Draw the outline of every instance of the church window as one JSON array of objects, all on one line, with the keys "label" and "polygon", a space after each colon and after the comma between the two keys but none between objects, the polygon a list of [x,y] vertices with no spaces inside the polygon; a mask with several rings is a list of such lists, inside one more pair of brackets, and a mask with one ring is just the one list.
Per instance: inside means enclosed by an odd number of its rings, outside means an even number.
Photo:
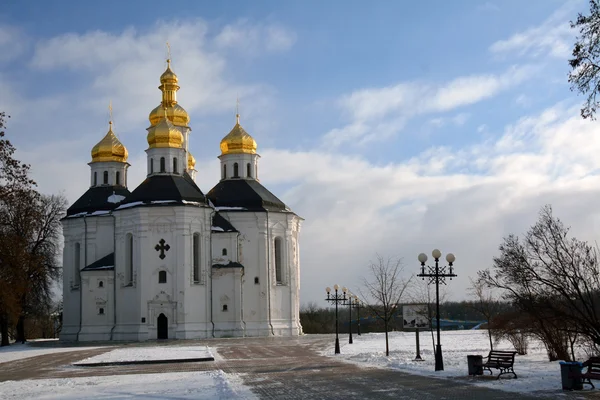
[{"label": "church window", "polygon": [[166,283],[167,281],[167,272],[163,270],[164,271],[159,271],[158,279],[158,283]]},{"label": "church window", "polygon": [[160,159],[160,172],[165,172],[166,167],[165,166],[165,159],[166,158],[162,157]]},{"label": "church window", "polygon": [[127,284],[132,284],[133,280],[133,236],[130,232],[126,237],[126,280]]},{"label": "church window", "polygon": [[108,171],[104,171],[103,174],[103,184],[108,184]]},{"label": "church window", "polygon": [[96,186],[97,186],[97,173],[95,170],[94,174],[93,185]]},{"label": "church window", "polygon": [[234,167],[233,176],[235,178],[239,177],[239,168],[238,163],[234,163],[233,169]]},{"label": "church window", "polygon": [[121,184],[120,179],[120,173],[118,170],[116,173],[116,185],[120,185]]},{"label": "church window", "polygon": [[228,311],[228,307],[225,303],[222,308],[223,313],[224,312]]},{"label": "church window", "polygon": [[193,236],[193,280],[195,283],[199,282],[200,272],[200,235],[196,232]]},{"label": "church window", "polygon": [[254,283],[257,284],[259,284],[259,277],[255,277],[254,279]]},{"label": "church window", "polygon": [[223,165],[223,179],[226,179],[227,177],[227,166],[225,165]]},{"label": "church window", "polygon": [[153,159],[150,159],[150,174],[152,174],[154,172]]},{"label": "church window", "polygon": [[282,246],[282,239],[279,237],[277,237],[274,242],[275,268],[276,282],[279,284],[283,283],[283,269],[282,265],[283,261]]},{"label": "church window", "polygon": [[81,256],[81,247],[80,243],[75,243],[74,250],[74,273],[73,286],[75,287],[79,287],[80,282],[80,278]]},{"label": "church window", "polygon": [[252,177],[251,170],[251,164],[249,163],[247,163],[247,177]]},{"label": "church window", "polygon": [[223,256],[227,256],[227,249],[225,248],[222,249],[222,254]]},{"label": "church window", "polygon": [[99,281],[98,283],[98,287],[101,288],[105,287],[104,286],[103,281]]},{"label": "church window", "polygon": [[100,315],[104,315],[104,307],[103,309],[102,307],[98,309],[98,314]]},{"label": "church window", "polygon": [[173,161],[173,171],[174,173],[178,173],[177,157],[176,159],[174,156]]}]

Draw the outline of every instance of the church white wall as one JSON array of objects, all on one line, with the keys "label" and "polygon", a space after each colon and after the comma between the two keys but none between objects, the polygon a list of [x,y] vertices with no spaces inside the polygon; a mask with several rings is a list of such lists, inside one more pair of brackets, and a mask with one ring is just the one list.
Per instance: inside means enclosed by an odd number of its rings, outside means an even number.
[{"label": "church white wall", "polygon": [[245,335],[242,316],[243,299],[242,296],[242,278],[244,269],[240,267],[216,267],[212,269],[212,274],[211,278],[213,290],[213,302],[212,306],[213,310],[214,334],[215,337],[240,337]]},{"label": "church white wall", "polygon": [[[136,338],[131,340],[155,339],[157,335],[157,317],[163,313],[169,321],[169,338],[181,338],[210,337],[212,329],[210,318],[210,288],[207,283],[207,270],[210,263],[210,217],[212,210],[208,208],[192,207],[159,206],[161,207],[141,207],[117,211],[120,220],[118,234],[123,237],[122,244],[117,246],[118,255],[117,260],[117,304],[133,304],[130,307],[119,309],[117,316],[118,324],[116,332],[120,338]],[[126,240],[127,234],[132,234],[134,239],[134,264],[133,283],[126,282]],[[200,280],[193,283],[193,233],[200,234]],[[162,239],[170,250],[164,252],[165,259],[159,258],[161,252],[155,249]],[[166,273],[167,283],[159,283],[159,277],[162,270]]]},{"label": "church white wall", "polygon": [[[248,154],[243,153],[239,154],[228,154],[219,156],[221,167],[221,180],[226,179],[235,178],[234,169],[235,171],[234,165],[238,164],[238,173],[237,178],[247,178],[259,180],[258,177],[258,159],[261,157],[257,154]],[[248,175],[247,164],[250,164],[250,176]]]},{"label": "church white wall", "polygon": [[[247,336],[286,335],[297,335],[302,332],[299,320],[299,262],[297,242],[299,232],[300,218],[291,213],[269,212],[243,212],[223,211],[222,214],[240,231],[239,244],[239,261],[245,268],[242,284],[243,300],[243,319]],[[274,243],[275,237],[281,237],[283,244],[283,264],[284,279],[279,285],[275,278]]]},{"label": "church white wall", "polygon": [[[126,187],[127,185],[127,169],[130,165],[127,163],[113,161],[111,162],[93,162],[89,163],[91,168],[90,183],[90,187],[109,185],[111,186],[118,185]],[[107,172],[108,183],[104,183],[104,172]],[[117,183],[117,171],[119,174],[119,183]]]},{"label": "church white wall", "polygon": [[[162,173],[183,175],[183,173],[187,168],[187,155],[184,148],[150,148],[146,150],[147,156],[147,172],[148,176]],[[165,159],[165,168],[164,172],[161,172],[160,167],[160,160],[163,156]],[[177,172],[174,171],[173,159],[177,159]]]},{"label": "church white wall", "polygon": [[83,271],[81,284],[82,294],[83,319],[79,337],[79,341],[87,341],[110,340],[112,327],[114,326],[114,278],[112,270],[101,270],[99,271]]},{"label": "church white wall", "polygon": [[[85,322],[86,309],[85,305],[81,311],[82,300],[87,299],[89,295],[87,290],[84,286],[84,276],[87,272],[78,272],[86,266],[103,257],[113,252],[113,235],[114,229],[112,216],[101,216],[69,218],[63,220],[64,247],[63,252],[63,327],[61,333],[61,340],[77,340],[80,330],[80,321]],[[79,244],[79,259],[76,260],[76,248]],[[83,313],[84,319],[80,320]],[[79,265],[79,271],[76,270]]]}]

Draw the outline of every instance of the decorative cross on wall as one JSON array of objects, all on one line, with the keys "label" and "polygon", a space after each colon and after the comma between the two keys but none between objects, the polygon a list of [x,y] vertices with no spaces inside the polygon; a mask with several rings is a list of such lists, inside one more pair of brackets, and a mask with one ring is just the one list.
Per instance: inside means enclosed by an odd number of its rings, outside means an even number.
[{"label": "decorative cross on wall", "polygon": [[165,251],[167,251],[171,248],[170,247],[167,243],[165,246],[165,240],[161,238],[161,239],[157,245],[155,246],[155,250],[160,252],[159,258],[162,259],[166,258]]}]

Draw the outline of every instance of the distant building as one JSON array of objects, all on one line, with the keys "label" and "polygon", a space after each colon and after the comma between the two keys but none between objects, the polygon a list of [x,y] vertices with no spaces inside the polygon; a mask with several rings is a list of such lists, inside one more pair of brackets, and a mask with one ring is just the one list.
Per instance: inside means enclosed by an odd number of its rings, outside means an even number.
[{"label": "distant building", "polygon": [[294,336],[302,333],[299,316],[299,234],[302,220],[259,182],[257,143],[239,124],[239,113],[235,125],[220,143],[221,180],[205,195],[195,183],[195,159],[188,150],[190,131],[188,113],[177,103],[178,79],[167,59],[167,68],[160,78],[163,102],[151,112],[147,138],[147,178],[132,191],[128,190],[128,152],[113,132],[111,120],[108,133],[92,150],[90,188],[69,208],[63,221],[64,235],[64,313],[60,339],[71,341],[112,340],[183,339],[234,336]]}]

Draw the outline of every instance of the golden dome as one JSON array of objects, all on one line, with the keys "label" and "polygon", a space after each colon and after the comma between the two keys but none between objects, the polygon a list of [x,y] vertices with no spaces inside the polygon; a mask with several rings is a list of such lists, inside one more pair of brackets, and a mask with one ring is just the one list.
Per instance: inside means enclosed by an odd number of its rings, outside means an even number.
[{"label": "golden dome", "polygon": [[180,87],[177,85],[178,79],[177,75],[171,70],[170,59],[167,59],[167,68],[160,78],[161,85],[159,87],[162,93],[162,103],[150,112],[149,119],[152,127],[159,123],[164,116],[164,110],[166,107],[168,119],[175,125],[180,126],[187,127],[190,120],[188,113],[181,106],[177,104],[176,93]]},{"label": "golden dome", "polygon": [[178,83],[178,78],[176,74],[171,70],[170,64],[171,60],[167,58],[167,68],[160,78],[160,82],[163,84],[168,83]]},{"label": "golden dome", "polygon": [[147,140],[150,148],[182,148],[183,136],[181,133],[168,119],[165,111],[163,111],[163,118],[158,124],[148,129]]},{"label": "golden dome", "polygon": [[128,152],[124,145],[121,143],[112,130],[112,121],[109,122],[109,130],[105,137],[91,149],[92,162],[108,162],[112,161],[121,162],[126,162],[128,158]]},{"label": "golden dome", "polygon": [[187,156],[187,162],[188,170],[192,170],[195,168],[196,162],[196,161],[192,154],[188,151]]},{"label": "golden dome", "polygon": [[220,148],[222,152],[222,155],[231,154],[256,154],[257,144],[250,134],[247,133],[239,123],[239,113],[235,116],[237,120],[236,124],[230,132],[222,140],[220,144]]},{"label": "golden dome", "polygon": [[[178,126],[187,127],[189,123],[190,119],[189,115],[181,106],[176,103],[166,107],[167,113],[167,117],[174,125]],[[149,119],[152,127],[160,122],[160,120],[164,118],[164,112],[165,108],[162,103],[150,112]]]}]

